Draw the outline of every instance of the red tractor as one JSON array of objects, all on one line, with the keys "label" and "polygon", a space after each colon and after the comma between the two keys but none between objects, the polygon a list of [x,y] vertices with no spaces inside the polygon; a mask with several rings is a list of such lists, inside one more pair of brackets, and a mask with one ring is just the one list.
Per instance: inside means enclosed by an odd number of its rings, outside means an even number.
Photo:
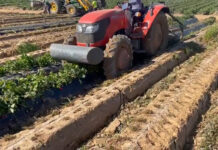
[{"label": "red tractor", "polygon": [[170,13],[169,8],[165,6],[165,4],[161,3],[149,6],[143,6],[140,0],[129,0],[128,3],[119,4],[113,9],[98,10],[87,14],[80,18],[76,28],[76,35],[70,38],[63,44],[52,44],[50,48],[51,57],[61,60],[66,60],[72,62],[84,63],[94,65],[100,64],[103,60],[103,65],[104,73],[107,78],[114,78],[131,68],[133,59],[133,53],[146,53],[153,56],[157,51],[166,49],[168,42],[168,31],[169,33],[167,18],[165,14],[167,13],[174,18]]}]

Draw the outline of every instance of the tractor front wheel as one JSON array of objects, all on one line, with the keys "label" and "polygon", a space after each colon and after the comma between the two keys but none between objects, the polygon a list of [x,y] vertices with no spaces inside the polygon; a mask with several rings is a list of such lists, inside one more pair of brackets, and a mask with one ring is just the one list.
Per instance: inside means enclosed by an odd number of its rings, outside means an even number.
[{"label": "tractor front wheel", "polygon": [[116,77],[120,75],[122,73],[127,71],[127,70],[131,68],[132,64],[133,56],[132,48],[130,39],[127,36],[123,35],[114,35],[109,41],[104,52],[104,62],[103,66],[104,70],[104,73],[107,79],[111,79]]},{"label": "tractor front wheel", "polygon": [[167,46],[168,42],[168,24],[166,16],[164,13],[165,12],[160,12],[155,19],[149,31],[147,36],[143,39],[143,45],[142,45],[144,50],[145,50],[147,54],[151,55],[155,55],[156,54],[158,50],[165,50]]},{"label": "tractor front wheel", "polygon": [[77,14],[77,10],[75,6],[72,4],[70,4],[66,6],[66,9],[67,13],[73,16],[75,16]]},{"label": "tractor front wheel", "polygon": [[62,8],[62,4],[60,0],[51,0],[50,3],[50,13],[52,14],[56,14],[60,13]]}]

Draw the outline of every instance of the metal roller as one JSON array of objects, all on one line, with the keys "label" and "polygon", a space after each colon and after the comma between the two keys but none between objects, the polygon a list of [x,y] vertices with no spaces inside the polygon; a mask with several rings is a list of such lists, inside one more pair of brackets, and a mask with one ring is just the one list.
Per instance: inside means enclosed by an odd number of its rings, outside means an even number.
[{"label": "metal roller", "polygon": [[104,57],[103,50],[97,47],[85,47],[69,45],[59,44],[51,44],[50,49],[50,55],[54,58],[60,60],[65,60],[71,62],[75,62],[88,64],[95,65],[99,64],[103,59]]}]

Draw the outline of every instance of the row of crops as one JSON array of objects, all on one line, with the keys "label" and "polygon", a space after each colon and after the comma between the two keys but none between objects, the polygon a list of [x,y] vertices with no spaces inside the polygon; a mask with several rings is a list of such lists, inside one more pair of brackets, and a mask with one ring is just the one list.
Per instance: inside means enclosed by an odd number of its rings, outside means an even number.
[{"label": "row of crops", "polygon": [[[54,65],[61,64],[50,57],[49,53],[44,55],[36,58],[31,56],[27,56],[27,53],[40,49],[37,46],[33,47],[33,45],[26,45],[18,51],[18,54],[22,54],[21,58],[14,61],[10,61],[0,66],[0,78],[7,76],[12,76],[18,74],[22,75],[16,78],[0,80],[0,117],[7,114],[16,112],[20,108],[25,106],[26,101],[30,100],[34,100],[39,97],[43,95],[47,90],[54,88],[61,88],[76,79],[84,78],[87,73],[89,72],[86,67],[80,65],[68,63],[63,64],[59,71],[55,72],[45,72],[42,68],[47,67]],[[166,4],[175,12],[190,14],[200,13],[204,13],[204,10],[209,10],[208,14],[212,13],[218,9],[218,0],[209,0],[211,1],[201,0],[165,0]],[[23,0],[19,1],[13,0],[8,0],[6,1],[0,0],[0,4],[4,4],[8,3],[16,5],[29,5],[29,0]],[[107,0],[107,7],[112,8],[117,4],[118,0]],[[151,0],[142,0],[147,4],[157,1]],[[37,70],[37,72],[30,74],[25,73],[32,70]]]},{"label": "row of crops", "polygon": [[[170,7],[171,11],[178,13],[191,14],[195,14],[199,13],[207,15],[210,14],[215,13],[213,12],[218,11],[218,1],[216,0],[161,0],[163,1]],[[111,1],[106,1],[107,5],[108,8],[112,8],[119,2],[123,0],[109,0]],[[157,0],[141,0],[145,3],[143,4],[149,5],[153,2],[160,2]]]},{"label": "row of crops", "polygon": [[[199,13],[207,15],[210,14],[215,13],[213,12],[218,11],[218,1],[216,0],[161,0],[164,1],[171,9],[171,10],[178,13],[193,14]],[[20,1],[14,0],[0,0],[0,6],[14,5],[17,6],[24,8],[29,8],[30,6],[30,0],[18,0]],[[125,0],[106,0],[106,3],[108,8],[112,8],[117,5],[118,2],[127,1]],[[153,2],[159,2],[159,0],[142,0],[147,6]]]},{"label": "row of crops", "polygon": [[0,6],[17,6],[23,8],[30,8],[30,0],[0,0]]},{"label": "row of crops", "polygon": [[[51,72],[46,72],[43,68],[59,64],[61,63],[56,61],[48,54],[37,57],[27,56],[26,53],[23,53],[21,58],[14,61],[10,61],[1,66],[0,67],[0,78],[1,76],[0,85],[0,117],[6,115],[10,113],[14,113],[17,109],[25,107],[26,102],[29,100],[34,100],[43,95],[47,91],[53,88],[59,89],[66,85],[70,84],[73,80],[78,79],[84,78],[87,74],[87,70],[84,66],[80,66],[76,64],[66,63],[62,64],[59,70],[55,72],[49,71]],[[2,77],[13,76],[18,74],[22,75],[17,78],[2,79]],[[28,74],[27,71],[37,70],[36,72]]]}]

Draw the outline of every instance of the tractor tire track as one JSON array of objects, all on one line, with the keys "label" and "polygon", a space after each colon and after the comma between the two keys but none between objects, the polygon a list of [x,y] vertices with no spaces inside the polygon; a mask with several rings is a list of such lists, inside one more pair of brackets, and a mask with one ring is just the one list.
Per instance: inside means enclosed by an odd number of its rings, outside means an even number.
[{"label": "tractor tire track", "polygon": [[[128,135],[128,139],[124,140],[118,144],[124,147],[131,148],[128,146],[133,145],[139,149],[183,149],[184,145],[186,141],[185,140],[190,133],[201,114],[205,112],[206,106],[209,101],[209,92],[214,89],[214,87],[217,83],[217,77],[218,61],[217,63],[218,55],[217,51],[216,54],[212,56],[203,62],[200,66],[194,73],[177,82],[170,86],[169,90],[161,93],[154,101],[150,103],[146,109],[140,111],[140,113],[146,121],[146,124],[140,124],[132,122],[131,126],[139,127],[136,132],[132,133],[130,128],[125,129],[121,134],[121,137],[124,137],[125,133],[129,133]],[[117,147],[118,149],[122,149],[122,147]]]},{"label": "tractor tire track", "polygon": [[[171,51],[173,52],[166,53],[152,60],[150,64],[145,65],[113,82],[113,83],[106,87],[104,87],[91,91],[84,97],[78,98],[74,100],[73,105],[64,109],[60,111],[59,115],[53,116],[47,121],[42,124],[38,124],[34,129],[27,131],[23,131],[14,136],[17,137],[8,143],[5,141],[0,142],[5,149],[17,148],[22,145],[22,148],[33,148],[40,147],[39,141],[43,141],[43,145],[48,148],[53,148],[53,146],[57,148],[75,148],[81,141],[86,139],[89,135],[94,133],[100,127],[105,124],[106,118],[117,112],[122,104],[127,101],[132,99],[139,95],[146,89],[159,80],[168,73],[171,69],[187,59],[189,57],[182,51]],[[65,138],[64,137],[61,141],[58,137],[63,134]],[[179,59],[173,59],[176,55],[180,55]],[[74,141],[74,143],[68,147],[65,146]],[[79,131],[74,133],[67,131],[69,130],[74,131]],[[36,140],[32,141],[31,139],[35,139],[36,135],[37,136]],[[79,122],[80,126],[76,126]],[[79,136],[78,136],[77,132],[80,132]],[[125,97],[122,96],[125,92]],[[104,113],[100,112],[104,110]]]},{"label": "tractor tire track", "polygon": [[[216,57],[218,57],[218,50],[215,50],[216,46],[214,46],[212,50],[207,50],[194,56],[189,59],[184,63],[174,69],[174,71],[157,83],[142,96],[137,98],[132,102],[124,107],[118,115],[117,117],[114,117],[110,124],[101,131],[85,144],[81,147],[87,149],[151,149],[149,148],[158,149],[182,149],[185,143],[184,142],[179,143],[180,136],[176,136],[176,133],[178,130],[182,132],[174,117],[181,117],[186,112],[191,112],[189,111],[184,111],[185,107],[180,100],[188,95],[183,92],[183,85],[186,84],[190,85],[195,79],[188,76],[195,74],[195,70],[202,70],[201,64],[208,65],[208,60],[211,64],[215,58],[211,59],[216,52]],[[190,91],[190,89],[185,86],[187,93],[193,94],[195,98],[195,92]],[[206,104],[201,111],[200,107],[199,109],[202,114],[207,109]],[[172,113],[168,116],[164,116],[165,109],[170,110],[166,113]],[[174,139],[166,141],[169,136],[173,137],[174,135]],[[192,82],[189,81],[185,83],[185,80],[191,78]],[[174,96],[179,93],[180,95],[182,92],[184,96]],[[177,126],[173,128],[168,124],[172,124],[172,126],[176,124]],[[168,142],[168,144],[174,144],[175,141],[175,145],[170,146],[166,146]],[[179,108],[179,104],[173,104],[175,101],[181,104]],[[197,118],[194,114],[195,119],[195,123],[200,114]],[[176,111],[171,108],[175,106]],[[185,138],[187,140],[188,132]],[[203,75],[200,72],[199,75]],[[182,121],[186,122],[185,119]],[[193,124],[192,128],[195,126]],[[163,129],[160,131],[161,127]],[[138,137],[136,142],[136,137]],[[207,100],[206,102],[208,107]],[[192,129],[188,129],[189,131]],[[177,141],[179,144],[177,145]]]}]

